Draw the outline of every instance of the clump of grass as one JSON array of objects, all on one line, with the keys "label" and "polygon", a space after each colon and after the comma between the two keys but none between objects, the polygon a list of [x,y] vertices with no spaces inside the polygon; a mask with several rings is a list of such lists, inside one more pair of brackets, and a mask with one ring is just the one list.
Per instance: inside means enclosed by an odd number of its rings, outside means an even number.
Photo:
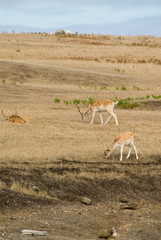
[{"label": "clump of grass", "polygon": [[90,97],[88,100],[88,103],[91,104],[94,102],[94,98]]},{"label": "clump of grass", "polygon": [[128,89],[123,85],[121,88],[122,91],[124,91]]},{"label": "clump of grass", "polygon": [[116,86],[116,90],[120,90],[124,91],[128,89],[123,85],[123,86],[119,88],[120,87]]},{"label": "clump of grass", "polygon": [[144,97],[139,97],[139,100],[144,100],[146,98]]},{"label": "clump of grass", "polygon": [[130,109],[138,107],[142,106],[141,105],[141,103],[140,103],[136,101],[135,102],[133,98],[119,99],[116,98],[118,97],[115,97],[118,102],[117,105],[125,109]]},{"label": "clump of grass", "polygon": [[105,86],[101,86],[101,88],[99,89],[103,90],[107,90],[107,87]]},{"label": "clump of grass", "polygon": [[64,101],[64,102],[67,106],[69,103],[69,101],[65,100]]},{"label": "clump of grass", "polygon": [[155,99],[160,99],[161,97],[161,95],[156,96],[158,95],[153,95],[152,93],[152,98]]},{"label": "clump of grass", "polygon": [[54,101],[54,102],[59,103],[60,103],[60,99],[59,98],[55,98]]},{"label": "clump of grass", "polygon": [[82,100],[82,104],[86,104],[87,102],[87,100]]},{"label": "clump of grass", "polygon": [[3,78],[2,83],[5,84],[6,82],[5,78],[4,80]]},{"label": "clump of grass", "polygon": [[17,192],[23,193],[29,195],[34,195],[38,197],[52,198],[44,191],[45,192],[41,191],[36,192],[32,187],[27,187],[22,184],[19,183],[15,181],[14,180],[11,186],[11,190]]},{"label": "clump of grass", "polygon": [[117,72],[118,72],[122,71],[118,68],[113,69]]},{"label": "clump of grass", "polygon": [[149,99],[150,97],[150,95],[146,95],[146,99]]},{"label": "clump of grass", "polygon": [[134,84],[133,89],[138,90],[140,90],[140,87],[139,87],[135,85]]},{"label": "clump of grass", "polygon": [[78,99],[76,99],[72,101],[74,102],[72,103],[76,104],[80,104],[80,100]]}]

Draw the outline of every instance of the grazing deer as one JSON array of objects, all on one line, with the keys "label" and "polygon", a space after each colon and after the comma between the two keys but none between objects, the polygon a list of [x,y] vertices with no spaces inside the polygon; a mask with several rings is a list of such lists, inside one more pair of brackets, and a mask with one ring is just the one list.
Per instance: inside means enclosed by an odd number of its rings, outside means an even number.
[{"label": "grazing deer", "polygon": [[137,151],[135,146],[134,143],[134,134],[130,132],[126,132],[126,133],[120,135],[116,137],[110,148],[107,147],[104,152],[104,155],[108,158],[112,151],[117,147],[121,148],[120,149],[120,161],[122,161],[122,157],[123,149],[124,146],[129,146],[129,151],[127,157],[128,158],[130,157],[131,149],[132,145],[134,149],[136,154],[136,159],[138,159]]},{"label": "grazing deer", "polygon": [[28,120],[25,116],[21,117],[17,115],[16,111],[15,109],[15,114],[14,114],[10,116],[8,116],[4,115],[3,111],[2,109],[2,114],[6,119],[7,120],[8,120],[15,123],[16,122],[17,123],[24,124],[28,124]]},{"label": "grazing deer", "polygon": [[114,110],[114,105],[118,103],[119,102],[115,102],[108,100],[97,100],[99,101],[94,101],[93,103],[88,110],[84,113],[83,114],[80,110],[80,107],[75,103],[76,107],[77,105],[78,111],[80,114],[83,122],[84,122],[87,116],[92,112],[92,118],[90,124],[93,124],[94,119],[96,111],[97,112],[99,112],[101,121],[102,126],[103,125],[103,123],[102,112],[106,112],[105,111],[109,114],[109,116],[105,123],[104,124],[104,125],[106,125],[111,117],[112,115],[115,118],[116,126],[118,125],[118,121],[116,115],[115,113],[114,115],[113,108]]}]

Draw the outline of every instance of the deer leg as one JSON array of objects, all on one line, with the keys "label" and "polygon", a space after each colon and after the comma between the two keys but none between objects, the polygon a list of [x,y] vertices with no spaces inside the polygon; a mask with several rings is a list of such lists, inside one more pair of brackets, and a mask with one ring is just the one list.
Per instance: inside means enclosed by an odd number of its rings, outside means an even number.
[{"label": "deer leg", "polygon": [[136,154],[136,159],[138,159],[138,156],[136,148],[134,144],[135,143],[131,143],[133,147]]},{"label": "deer leg", "polygon": [[116,126],[118,125],[118,122],[116,114],[115,114],[111,112],[110,114],[115,118]]},{"label": "deer leg", "polygon": [[94,119],[95,115],[95,111],[93,111],[91,122],[90,124],[93,124]]},{"label": "deer leg", "polygon": [[129,151],[127,157],[128,159],[130,157],[131,151],[131,145],[129,145]]},{"label": "deer leg", "polygon": [[91,109],[90,109],[82,115],[83,117],[82,118],[83,123],[84,122],[87,116],[91,113]]},{"label": "deer leg", "polygon": [[102,126],[103,125],[103,121],[102,114],[103,113],[99,112],[101,121]]},{"label": "deer leg", "polygon": [[123,150],[123,146],[121,146],[120,149],[120,161],[122,161],[122,156]]},{"label": "deer leg", "polygon": [[111,117],[111,113],[110,115],[108,112],[109,116],[104,124],[105,125],[106,125]]}]

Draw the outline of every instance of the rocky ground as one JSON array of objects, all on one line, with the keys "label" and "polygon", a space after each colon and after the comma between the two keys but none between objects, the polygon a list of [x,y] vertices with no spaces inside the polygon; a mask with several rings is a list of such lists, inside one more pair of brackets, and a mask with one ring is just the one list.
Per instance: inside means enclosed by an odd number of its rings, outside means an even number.
[{"label": "rocky ground", "polygon": [[[100,239],[103,233],[104,239],[111,238],[111,231],[113,226],[118,234],[118,239],[125,240],[127,239],[136,240],[148,239],[159,240],[161,232],[160,223],[161,208],[160,203],[160,178],[159,174],[161,161],[160,156],[145,156],[136,162],[134,154],[131,159],[123,163],[117,162],[112,158],[108,162],[80,162],[79,160],[72,163],[66,159],[60,159],[56,162],[47,162],[40,166],[37,163],[35,166],[25,163],[18,164],[12,163],[10,167],[6,167],[5,164],[1,164],[0,175],[7,187],[0,192],[0,208],[1,212],[0,223],[0,231],[1,235],[0,239],[69,239]],[[47,231],[48,235],[44,236],[38,236],[24,235],[20,232],[25,229],[43,231]],[[28,194],[12,190],[13,182],[18,182],[24,189],[28,189]],[[84,172],[82,177],[75,175],[72,179],[68,173],[79,173]],[[92,174],[90,179],[88,173]],[[106,174],[110,177],[106,178]],[[90,198],[91,202],[87,202]]]}]

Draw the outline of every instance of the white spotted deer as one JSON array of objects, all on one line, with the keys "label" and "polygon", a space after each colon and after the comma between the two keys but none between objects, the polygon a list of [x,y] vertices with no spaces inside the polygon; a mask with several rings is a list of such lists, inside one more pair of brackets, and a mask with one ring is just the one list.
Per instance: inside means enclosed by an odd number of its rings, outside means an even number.
[{"label": "white spotted deer", "polygon": [[122,161],[122,157],[123,149],[124,146],[129,146],[129,151],[127,157],[128,158],[130,157],[131,151],[131,147],[133,147],[136,155],[136,159],[138,159],[138,156],[136,148],[134,144],[134,134],[130,132],[126,132],[126,133],[120,135],[116,137],[114,141],[110,147],[109,148],[107,147],[104,152],[104,155],[108,158],[112,151],[117,147],[121,148],[120,149],[120,161]]},{"label": "white spotted deer", "polygon": [[[91,113],[92,113],[92,118],[90,124],[93,124],[94,119],[96,111],[97,112],[99,112],[102,126],[103,124],[106,125],[111,117],[112,116],[114,117],[116,124],[117,127],[118,123],[117,117],[115,113],[113,111],[115,104],[119,103],[118,102],[114,102],[109,100],[97,100],[99,101],[94,101],[88,110],[84,113],[83,114],[80,110],[80,107],[75,102],[75,104],[77,107],[80,114],[81,114],[82,120],[84,122],[87,116]],[[106,121],[107,122],[103,123],[102,112],[106,112],[110,115],[109,116]]]}]

